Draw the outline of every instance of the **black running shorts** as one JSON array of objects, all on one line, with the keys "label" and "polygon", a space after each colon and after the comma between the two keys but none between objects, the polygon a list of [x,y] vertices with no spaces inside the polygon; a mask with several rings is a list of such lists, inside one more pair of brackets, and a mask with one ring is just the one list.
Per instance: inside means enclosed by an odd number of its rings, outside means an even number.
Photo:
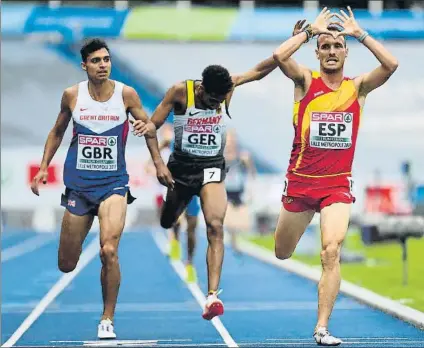
[{"label": "black running shorts", "polygon": [[227,168],[226,170],[225,160],[223,157],[205,158],[196,158],[179,155],[172,153],[168,162],[168,167],[176,183],[189,188],[193,193],[193,195],[199,195],[201,188],[206,184],[212,182],[221,182],[225,180]]}]

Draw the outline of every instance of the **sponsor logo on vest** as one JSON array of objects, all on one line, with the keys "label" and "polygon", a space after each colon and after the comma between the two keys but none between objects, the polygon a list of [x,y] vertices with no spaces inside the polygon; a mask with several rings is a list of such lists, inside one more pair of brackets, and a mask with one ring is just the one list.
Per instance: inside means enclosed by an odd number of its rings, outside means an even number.
[{"label": "sponsor logo on vest", "polygon": [[345,113],[337,112],[327,112],[329,113],[321,112],[313,112],[312,115],[312,121],[327,122],[343,122],[343,114]]},{"label": "sponsor logo on vest", "polygon": [[222,115],[216,115],[218,116],[213,116],[204,118],[190,119],[187,120],[187,125],[200,125],[215,124],[219,124],[222,118]]}]

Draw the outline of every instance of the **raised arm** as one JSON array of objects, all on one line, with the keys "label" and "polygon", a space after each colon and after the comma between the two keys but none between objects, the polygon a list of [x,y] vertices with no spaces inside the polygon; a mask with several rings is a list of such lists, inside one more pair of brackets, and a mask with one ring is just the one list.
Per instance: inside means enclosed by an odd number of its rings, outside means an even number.
[{"label": "raised arm", "polygon": [[274,59],[277,63],[283,73],[294,82],[296,86],[300,87],[304,90],[306,90],[312,78],[311,75],[311,71],[307,68],[299,64],[291,57],[302,45],[310,40],[313,36],[325,33],[333,36],[333,33],[327,30],[328,25],[328,21],[332,16],[331,12],[325,7],[318,16],[313,24],[307,26],[296,34],[284,42],[274,51],[273,56]]},{"label": "raised arm", "polygon": [[[272,56],[259,63],[254,67],[246,72],[241,74],[232,75],[232,79],[234,84],[234,87],[250,82],[262,79],[275,69],[278,65],[273,56]],[[306,20],[300,20],[295,24],[293,31],[293,36],[297,35],[302,31],[302,27]]]},{"label": "raised arm", "polygon": [[[254,81],[260,80],[266,76],[274,70],[278,66],[278,62],[276,61],[274,55],[264,60],[259,63],[251,69],[245,72],[240,74],[236,74],[232,75],[232,80],[234,84],[231,92],[227,96],[227,105],[229,105],[235,87]],[[302,31],[302,27],[305,21],[304,20],[297,22],[293,30],[293,35],[296,35]]]},{"label": "raised arm", "polygon": [[232,75],[232,79],[235,87],[239,86],[246,83],[254,81],[259,80],[266,76],[275,69],[277,65],[273,58],[274,57],[269,57],[256,65],[251,69],[243,73],[239,74]]},{"label": "raised arm", "polygon": [[342,15],[336,14],[336,16],[342,21],[341,25],[343,26],[344,30],[337,35],[346,35],[354,37],[364,44],[374,55],[381,64],[381,65],[372,71],[359,76],[355,82],[357,83],[359,91],[359,95],[364,97],[373,90],[384,84],[396,70],[398,66],[398,61],[383,45],[373,38],[368,35],[368,33],[363,30],[356,21],[353,13],[350,7],[348,6],[349,15],[342,10],[340,11]]},{"label": "raised arm", "polygon": [[62,96],[60,110],[55,124],[49,133],[45,144],[43,157],[41,162],[39,171],[33,179],[31,185],[31,189],[34,194],[39,195],[39,190],[38,186],[40,181],[42,181],[44,185],[47,181],[47,170],[49,165],[62,141],[72,115],[71,104],[77,93],[77,87],[72,87],[65,90]]},{"label": "raised arm", "polygon": [[[145,135],[145,139],[153,162],[156,168],[157,173],[157,177],[160,183],[165,186],[173,187],[173,182],[172,177],[169,171],[163,161],[160,154],[158,142],[156,134],[156,129],[152,124],[150,129]],[[146,125],[151,123],[143,107],[140,99],[136,91],[131,87],[125,86],[123,92],[124,102],[126,106],[128,112],[137,120],[144,122]]]}]

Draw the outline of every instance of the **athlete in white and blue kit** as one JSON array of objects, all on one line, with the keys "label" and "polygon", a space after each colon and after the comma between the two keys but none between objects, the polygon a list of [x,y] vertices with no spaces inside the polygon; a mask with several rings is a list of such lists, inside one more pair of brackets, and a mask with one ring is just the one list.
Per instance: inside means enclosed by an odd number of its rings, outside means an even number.
[{"label": "athlete in white and blue kit", "polygon": [[[120,269],[118,261],[118,246],[125,222],[127,205],[134,200],[129,191],[129,177],[126,170],[125,149],[129,127],[128,116],[129,112],[137,120],[149,121],[136,91],[120,82],[109,79],[111,68],[111,59],[108,46],[103,40],[91,39],[81,49],[82,67],[87,73],[88,79],[65,90],[62,97],[61,109],[56,122],[47,139],[39,172],[34,178],[31,187],[34,194],[39,195],[38,184],[47,182],[47,169],[63,138],[71,118],[73,122],[73,135],[64,166],[64,183],[66,187],[61,203],[66,209],[63,217],[58,254],[58,265],[60,270],[66,273],[74,270],[78,262],[82,249],[82,245],[91,227],[94,217],[98,215],[100,226],[100,256],[102,264],[101,281],[104,308],[98,329],[98,338],[116,338],[113,324],[113,320],[120,282]],[[172,176],[160,156],[156,134],[150,133],[145,139],[157,171],[158,180],[164,185],[172,187]]]}]

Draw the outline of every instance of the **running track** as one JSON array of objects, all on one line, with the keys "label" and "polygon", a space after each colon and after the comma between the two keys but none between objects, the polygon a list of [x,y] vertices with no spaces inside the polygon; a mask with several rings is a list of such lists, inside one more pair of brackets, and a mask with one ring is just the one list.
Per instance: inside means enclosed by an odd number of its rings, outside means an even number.
[{"label": "running track", "polygon": [[[187,286],[180,277],[183,265],[179,262],[171,264],[163,254],[164,233],[146,230],[126,232],[121,240],[120,255],[122,278],[121,287],[115,320],[115,326],[119,341],[107,341],[107,346],[220,346],[317,347],[311,337],[316,318],[316,284],[278,268],[261,262],[248,256],[235,256],[229,248],[226,253],[221,284],[223,290],[221,297],[225,304],[225,315],[212,323],[202,320],[199,302],[206,290],[205,248],[206,242],[200,230],[196,261],[200,286]],[[1,341],[3,345],[18,329],[19,337],[13,346],[101,346],[105,344],[96,340],[97,326],[102,307],[101,300],[97,235],[90,233],[87,239],[80,272],[71,280],[72,274],[64,277],[57,269],[57,235],[12,231],[6,231],[2,235]],[[424,332],[410,325],[341,295],[337,301],[330,325],[331,331],[340,336],[348,347],[424,347]]]}]

